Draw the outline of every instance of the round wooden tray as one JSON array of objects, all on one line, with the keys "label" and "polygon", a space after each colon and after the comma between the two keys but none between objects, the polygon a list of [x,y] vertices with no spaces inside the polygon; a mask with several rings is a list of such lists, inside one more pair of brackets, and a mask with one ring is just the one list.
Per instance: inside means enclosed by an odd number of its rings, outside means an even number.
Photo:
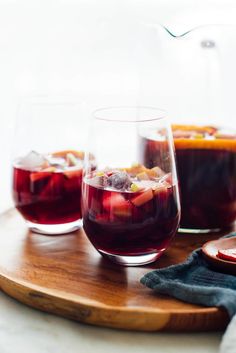
[{"label": "round wooden tray", "polygon": [[38,309],[89,324],[130,330],[151,331],[202,331],[224,329],[229,320],[225,310],[216,308],[207,308],[189,304],[167,297],[158,295],[140,284],[139,280],[143,274],[152,269],[165,266],[183,261],[192,250],[208,240],[215,237],[211,235],[177,235],[170,249],[154,264],[138,268],[124,268],[113,264],[101,257],[90,244],[82,230],[68,235],[52,236],[46,236],[28,232],[23,220],[15,210],[10,210],[0,216],[0,285],[2,290],[23,303]]}]

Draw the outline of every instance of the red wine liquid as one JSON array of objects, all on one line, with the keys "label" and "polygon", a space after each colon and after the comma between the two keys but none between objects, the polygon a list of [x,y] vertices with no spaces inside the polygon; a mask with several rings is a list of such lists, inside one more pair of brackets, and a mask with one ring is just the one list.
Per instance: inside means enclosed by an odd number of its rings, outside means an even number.
[{"label": "red wine liquid", "polygon": [[75,221],[81,218],[81,196],[82,170],[75,170],[59,172],[38,172],[22,169],[18,167],[14,167],[13,174],[13,196],[16,207],[26,220],[35,223],[49,225],[66,223]]},{"label": "red wine liquid", "polygon": [[175,186],[161,190],[149,200],[138,206],[136,200],[143,192],[125,192],[113,191],[95,187],[84,181],[83,186],[84,190],[83,197],[83,220],[84,230],[92,243],[98,251],[116,255],[131,256],[148,254],[165,250],[176,232],[179,221],[179,216]]}]

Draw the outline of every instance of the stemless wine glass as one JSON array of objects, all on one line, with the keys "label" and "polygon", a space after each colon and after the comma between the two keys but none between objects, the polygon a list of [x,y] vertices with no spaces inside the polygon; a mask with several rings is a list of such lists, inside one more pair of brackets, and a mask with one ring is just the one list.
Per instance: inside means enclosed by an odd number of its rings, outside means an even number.
[{"label": "stemless wine glass", "polygon": [[69,98],[55,97],[36,97],[23,102],[19,109],[13,149],[13,198],[16,207],[26,221],[28,226],[32,231],[45,234],[62,234],[78,229],[81,224],[81,195],[82,173],[84,155],[83,148],[83,127],[82,116],[85,106]]},{"label": "stemless wine glass", "polygon": [[[176,232],[179,224],[180,212],[179,196],[175,162],[173,142],[170,127],[163,111],[154,108],[144,107],[112,107],[95,111],[89,137],[88,149],[85,156],[85,163],[82,190],[82,208],[84,229],[89,239],[96,249],[104,256],[121,265],[141,265],[155,261],[165,251]],[[146,145],[152,143],[156,145],[155,165],[151,168],[147,168],[148,158]],[[95,160],[95,163],[91,161],[91,154]]]}]

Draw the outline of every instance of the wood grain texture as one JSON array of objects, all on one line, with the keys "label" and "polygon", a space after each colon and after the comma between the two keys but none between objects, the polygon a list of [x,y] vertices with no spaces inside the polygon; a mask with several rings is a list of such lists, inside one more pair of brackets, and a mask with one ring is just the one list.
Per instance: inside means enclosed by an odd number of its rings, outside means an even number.
[{"label": "wood grain texture", "polygon": [[10,210],[0,216],[0,285],[2,290],[14,298],[32,307],[68,318],[89,324],[130,330],[151,331],[204,331],[224,329],[229,320],[225,310],[217,308],[207,308],[189,304],[164,296],[158,295],[141,285],[139,281],[142,275],[152,269],[165,266],[183,261],[190,252],[201,245],[205,241],[219,237],[219,235],[177,235],[170,249],[154,264],[137,268],[132,267],[128,268],[119,267],[102,258],[94,249],[87,239],[82,230],[71,234],[56,236],[46,236],[28,232],[24,222],[15,210]]}]

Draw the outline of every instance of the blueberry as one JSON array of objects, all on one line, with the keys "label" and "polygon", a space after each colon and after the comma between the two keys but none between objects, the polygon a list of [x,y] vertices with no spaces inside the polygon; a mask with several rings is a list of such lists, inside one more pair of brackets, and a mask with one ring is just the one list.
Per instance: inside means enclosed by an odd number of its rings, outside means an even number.
[{"label": "blueberry", "polygon": [[131,185],[131,181],[129,175],[125,172],[116,172],[110,176],[107,181],[109,186],[113,187],[113,188],[121,190],[122,189],[127,188]]}]

